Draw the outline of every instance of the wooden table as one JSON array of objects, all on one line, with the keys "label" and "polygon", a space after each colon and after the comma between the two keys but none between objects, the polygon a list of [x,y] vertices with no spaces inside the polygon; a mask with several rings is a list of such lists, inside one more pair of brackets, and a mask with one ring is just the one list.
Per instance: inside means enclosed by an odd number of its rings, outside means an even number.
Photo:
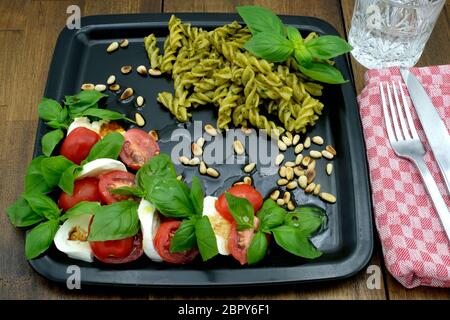
[{"label": "wooden table", "polygon": [[[2,132],[0,136],[0,191],[0,204],[4,209],[22,192],[24,172],[32,154],[37,122],[37,106],[42,96],[52,53],[59,33],[64,26],[67,18],[66,10],[69,5],[76,4],[81,8],[82,15],[161,12],[233,12],[236,5],[258,4],[271,8],[279,14],[316,16],[330,22],[344,37],[349,29],[354,0],[257,0],[253,1],[219,0],[98,0],[1,0],[0,5],[0,42],[2,46],[0,53],[0,121]],[[405,289],[386,272],[379,243],[375,244],[374,254],[370,263],[381,267],[383,280],[380,289],[368,290],[366,283],[368,276],[365,270],[346,280],[317,284],[299,285],[275,288],[239,289],[208,291],[178,291],[140,289],[86,288],[81,291],[70,291],[39,276],[27,265],[23,250],[23,232],[14,228],[8,221],[5,213],[0,218],[1,229],[0,238],[0,299],[72,299],[85,298],[106,299],[131,298],[154,299],[178,298],[311,299],[450,299],[450,290],[427,288]],[[449,64],[450,32],[449,21],[450,5],[447,1],[446,7],[441,14],[419,65]],[[364,68],[352,60],[357,92],[362,89]]]}]

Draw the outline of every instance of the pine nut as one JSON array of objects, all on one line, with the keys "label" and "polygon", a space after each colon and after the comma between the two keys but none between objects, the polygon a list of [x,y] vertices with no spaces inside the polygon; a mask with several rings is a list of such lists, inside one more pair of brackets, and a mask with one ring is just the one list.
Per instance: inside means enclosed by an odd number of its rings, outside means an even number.
[{"label": "pine nut", "polygon": [[191,166],[195,166],[200,164],[200,159],[197,157],[195,157],[189,160],[189,165]]},{"label": "pine nut", "polygon": [[337,154],[335,149],[330,145],[327,145],[325,149],[325,150],[329,152],[334,156],[336,156],[336,154]]},{"label": "pine nut", "polygon": [[124,66],[122,66],[121,69],[120,69],[123,74],[129,74],[132,70],[132,66],[128,65]]},{"label": "pine nut", "polygon": [[322,191],[319,195],[320,198],[325,201],[329,203],[333,203],[332,204],[336,202],[336,197],[333,195],[329,193],[323,192]]},{"label": "pine nut", "polygon": [[294,172],[293,167],[287,167],[286,170],[286,179],[288,180],[292,180],[294,177]]},{"label": "pine nut", "polygon": [[318,151],[314,150],[311,150],[309,154],[310,156],[311,157],[317,159],[321,158],[322,157],[322,153]]},{"label": "pine nut", "polygon": [[282,140],[278,140],[277,145],[278,143],[278,147],[280,151],[285,151],[287,150],[287,146]]},{"label": "pine nut", "polygon": [[308,193],[312,193],[314,190],[316,186],[315,183],[311,183],[305,188],[305,192]]},{"label": "pine nut", "polygon": [[248,173],[252,172],[255,168],[256,167],[256,163],[251,163],[247,164],[244,168],[244,172]]},{"label": "pine nut", "polygon": [[299,154],[303,151],[304,147],[305,146],[301,143],[299,144],[297,144],[294,150],[295,154]]},{"label": "pine nut", "polygon": [[243,155],[245,152],[245,150],[240,140],[235,140],[233,143],[234,150],[237,155]]},{"label": "pine nut", "polygon": [[296,134],[293,138],[292,144],[295,146],[297,145],[300,140],[300,135],[298,134]]},{"label": "pine nut", "polygon": [[139,127],[143,127],[145,124],[145,120],[141,114],[140,113],[136,113],[135,115],[135,119],[136,123]]},{"label": "pine nut", "polygon": [[154,76],[159,76],[163,73],[159,70],[157,69],[153,69],[151,67],[148,71],[149,75]]},{"label": "pine nut", "polygon": [[215,169],[210,167],[208,168],[207,169],[207,174],[212,177],[216,178],[219,177],[220,173]]},{"label": "pine nut", "polygon": [[210,124],[206,124],[204,127],[205,132],[211,136],[215,136],[217,135],[217,131],[216,128],[215,128]]},{"label": "pine nut", "polygon": [[95,89],[95,85],[91,83],[84,83],[83,85],[82,83],[81,90],[87,91],[90,91]]},{"label": "pine nut", "polygon": [[326,172],[329,177],[332,173],[333,171],[333,165],[332,163],[328,163],[326,166]]},{"label": "pine nut", "polygon": [[113,84],[109,86],[109,90],[114,91],[119,91],[121,87],[120,86],[120,85],[116,83],[114,84]]},{"label": "pine nut", "polygon": [[94,90],[101,92],[105,91],[106,89],[106,85],[102,84],[97,84],[96,86],[95,84]]},{"label": "pine nut", "polygon": [[291,201],[289,201],[287,205],[287,209],[290,211],[291,211],[295,210],[295,206],[293,202]]},{"label": "pine nut", "polygon": [[311,161],[311,158],[309,156],[305,156],[302,160],[302,165],[305,167],[307,167]]},{"label": "pine nut", "polygon": [[304,148],[308,149],[311,145],[311,139],[310,137],[306,137],[306,138],[303,145],[304,145]]},{"label": "pine nut", "polygon": [[127,88],[127,90],[126,88],[122,94],[121,94],[120,98],[121,100],[125,100],[129,98],[134,95],[134,90],[131,88]]},{"label": "pine nut", "polygon": [[159,135],[157,131],[155,130],[151,130],[150,132],[149,130],[149,134],[152,138],[153,137],[154,140],[157,141],[159,140]]},{"label": "pine nut", "polygon": [[206,140],[202,137],[200,137],[197,141],[196,143],[202,148],[203,148],[205,141]]},{"label": "pine nut", "polygon": [[307,169],[306,171],[307,183],[310,184],[315,179],[316,175],[316,173],[314,169]]},{"label": "pine nut", "polygon": [[296,188],[297,188],[298,184],[297,181],[294,180],[294,181],[289,182],[286,187],[287,189],[292,190]]},{"label": "pine nut", "polygon": [[281,199],[277,199],[276,201],[279,206],[281,206],[285,205],[285,204],[284,200],[280,198]]},{"label": "pine nut", "polygon": [[144,103],[144,98],[142,96],[138,96],[136,99],[136,103],[137,107],[142,107]]},{"label": "pine nut", "polygon": [[283,199],[285,203],[288,203],[291,199],[291,193],[287,191],[286,191],[283,196]]},{"label": "pine nut", "polygon": [[111,53],[115,51],[119,48],[119,46],[118,42],[114,41],[116,42],[112,42],[107,48],[106,51],[109,53]]},{"label": "pine nut", "polygon": [[114,75],[110,75],[107,80],[107,84],[110,85],[114,84],[116,80],[116,77]]},{"label": "pine nut", "polygon": [[271,193],[270,198],[275,201],[279,198],[280,192],[279,190],[275,190]]},{"label": "pine nut", "polygon": [[287,185],[289,181],[287,179],[281,178],[283,179],[279,179],[277,182],[278,185],[281,186]]},{"label": "pine nut", "polygon": [[139,65],[141,66],[138,66],[136,70],[138,73],[139,74],[143,76],[146,76],[147,74],[147,70],[145,66],[143,65]]},{"label": "pine nut", "polygon": [[247,176],[248,177],[244,177],[243,181],[245,184],[252,185],[252,180],[251,178]]},{"label": "pine nut", "polygon": [[298,167],[295,167],[294,170],[294,174],[299,177],[303,175],[305,175],[305,171]]},{"label": "pine nut", "polygon": [[300,165],[301,164],[303,159],[303,155],[302,154],[298,154],[296,157],[295,162],[296,165]]},{"label": "pine nut", "polygon": [[316,144],[317,145],[323,145],[324,141],[322,137],[318,136],[314,136],[312,139],[312,142]]},{"label": "pine nut", "polygon": [[207,167],[204,161],[201,161],[199,165],[199,172],[203,175],[207,173]]},{"label": "pine nut", "polygon": [[317,196],[320,192],[321,186],[320,184],[317,184],[314,189],[313,194]]},{"label": "pine nut", "polygon": [[285,164],[286,167],[294,167],[296,165],[295,162],[289,161],[288,160]]},{"label": "pine nut", "polygon": [[288,147],[292,145],[292,140],[287,137],[288,136],[283,136],[282,139],[283,143]]},{"label": "pine nut", "polygon": [[316,168],[316,160],[313,160],[309,163],[308,168],[309,169],[311,170]]},{"label": "pine nut", "polygon": [[192,143],[191,148],[192,154],[197,157],[202,155],[203,153],[203,151],[201,147],[196,143]]},{"label": "pine nut", "polygon": [[280,166],[279,173],[280,177],[285,178],[286,178],[287,170],[288,169],[284,166],[282,166],[281,168]]},{"label": "pine nut", "polygon": [[126,48],[128,46],[129,42],[127,39],[122,39],[124,40],[121,40],[119,44],[121,48]]},{"label": "pine nut", "polygon": [[178,159],[180,163],[185,164],[183,165],[188,165],[190,160],[190,159],[185,156],[180,156]]},{"label": "pine nut", "polygon": [[298,180],[299,186],[303,189],[305,189],[308,183],[307,182],[307,177],[305,175],[301,175],[303,176],[300,176]]},{"label": "pine nut", "polygon": [[322,153],[323,157],[329,160],[332,160],[334,157],[335,156],[331,153],[325,150],[323,150]]},{"label": "pine nut", "polygon": [[276,157],[275,161],[275,165],[279,166],[284,160],[284,156],[285,158],[284,154],[278,154]]}]

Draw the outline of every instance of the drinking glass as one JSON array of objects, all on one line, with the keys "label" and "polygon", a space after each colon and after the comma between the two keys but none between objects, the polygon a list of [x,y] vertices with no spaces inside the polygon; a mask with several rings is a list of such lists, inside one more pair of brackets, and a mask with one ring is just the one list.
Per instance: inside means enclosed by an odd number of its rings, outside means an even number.
[{"label": "drinking glass", "polygon": [[384,68],[393,66],[412,67],[417,63],[430,36],[440,12],[445,4],[445,0],[356,0],[349,35],[349,42],[353,47],[352,56],[360,63],[367,68]]}]

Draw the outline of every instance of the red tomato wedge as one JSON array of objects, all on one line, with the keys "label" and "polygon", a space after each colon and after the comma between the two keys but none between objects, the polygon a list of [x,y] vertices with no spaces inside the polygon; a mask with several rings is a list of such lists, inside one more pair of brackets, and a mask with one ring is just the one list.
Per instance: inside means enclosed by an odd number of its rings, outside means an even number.
[{"label": "red tomato wedge", "polygon": [[142,238],[142,234],[140,233],[135,236],[119,240],[95,241],[89,242],[91,248],[95,257],[99,260],[105,263],[114,264],[118,264],[125,263],[133,261],[137,259],[143,255]]},{"label": "red tomato wedge", "polygon": [[176,231],[179,227],[181,223],[180,221],[166,221],[161,224],[154,239],[154,244],[156,249],[158,253],[164,261],[169,263],[176,264],[184,264],[192,262],[196,258],[199,253],[198,248],[195,247],[184,252],[172,253],[170,251],[170,243],[172,238]]},{"label": "red tomato wedge", "polygon": [[130,129],[124,133],[125,142],[122,147],[120,154],[120,159],[130,168],[134,170],[138,170],[142,166],[151,158],[155,155],[159,153],[160,149],[158,144],[152,136],[145,131],[138,129]]},{"label": "red tomato wedge", "polygon": [[70,132],[63,142],[61,148],[60,153],[68,159],[74,162],[74,163],[79,164],[87,157],[92,147],[100,140],[100,136],[95,132],[89,129],[82,127],[78,127]]},{"label": "red tomato wedge", "polygon": [[252,240],[255,233],[259,225],[259,220],[255,215],[254,220],[254,228],[250,229],[246,229],[238,232],[236,222],[233,222],[229,238],[228,247],[229,245],[229,250],[232,256],[244,266],[247,262],[247,252]]},{"label": "red tomato wedge", "polygon": [[101,202],[102,198],[100,194],[98,189],[99,181],[97,178],[86,178],[79,180],[75,181],[73,194],[72,196],[64,192],[62,192],[59,198],[58,203],[59,207],[66,211],[68,210],[80,202],[85,201],[94,201]]},{"label": "red tomato wedge", "polygon": [[100,175],[99,180],[98,187],[101,197],[106,204],[110,204],[116,202],[126,200],[131,198],[127,196],[116,194],[111,193],[110,190],[113,189],[125,186],[135,186],[135,175],[131,173],[122,171],[115,170],[117,171],[111,171]]},{"label": "red tomato wedge", "polygon": [[[257,190],[251,186],[247,184],[241,184],[232,187],[226,191],[236,197],[245,198],[252,204],[255,214],[262,206],[263,202],[263,198],[261,194]],[[218,199],[215,204],[216,209],[221,215],[224,218],[230,222],[235,222],[231,214],[228,209],[228,204],[225,197],[225,193],[223,193]]]}]

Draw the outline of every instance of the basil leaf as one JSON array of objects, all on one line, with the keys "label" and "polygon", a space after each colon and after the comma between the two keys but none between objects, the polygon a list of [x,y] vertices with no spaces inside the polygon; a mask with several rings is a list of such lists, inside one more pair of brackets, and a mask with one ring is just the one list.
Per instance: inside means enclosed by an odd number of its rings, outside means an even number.
[{"label": "basil leaf", "polygon": [[22,194],[17,200],[6,209],[9,219],[12,224],[17,227],[25,227],[33,225],[46,219],[45,217],[33,211],[23,196]]},{"label": "basil leaf", "polygon": [[312,259],[317,258],[323,254],[315,248],[308,239],[307,237],[298,232],[296,228],[289,226],[283,225],[272,230],[276,243],[285,250],[297,256]]},{"label": "basil leaf", "polygon": [[246,43],[245,42],[244,48],[256,56],[267,60],[271,62],[282,62],[288,59],[293,52],[294,48],[293,44],[283,36],[272,32],[264,31],[266,32],[261,32],[255,35]]},{"label": "basil leaf", "polygon": [[100,203],[98,202],[93,202],[83,201],[78,203],[67,211],[67,212],[60,217],[60,221],[64,221],[70,218],[79,216],[87,214],[92,215],[94,215],[96,211],[100,209],[101,207]]},{"label": "basil leaf", "polygon": [[29,164],[27,168],[27,174],[42,174],[41,166],[42,160],[46,159],[47,157],[41,155],[33,159],[32,160]]},{"label": "basil leaf", "polygon": [[69,109],[69,114],[73,117],[79,116],[89,108],[98,108],[97,102],[104,97],[108,96],[95,90],[90,90],[86,91],[82,91],[77,94],[73,96],[65,96],[65,103]]},{"label": "basil leaf", "polygon": [[43,156],[38,156],[31,161],[27,169],[27,174],[25,178],[25,193],[29,194],[34,193],[39,193],[39,194],[51,192],[53,188],[47,184],[44,179],[42,172],[41,165],[42,161],[47,157]]},{"label": "basil leaf", "polygon": [[190,194],[190,198],[195,210],[196,214],[201,216],[203,212],[203,206],[204,194],[202,188],[201,182],[197,176],[193,176]]},{"label": "basil leaf", "polygon": [[81,167],[77,165],[72,165],[63,172],[59,181],[58,186],[66,193],[70,195],[74,194],[73,193],[75,178],[77,173],[82,170],[82,167]]},{"label": "basil leaf", "polygon": [[246,229],[253,228],[254,212],[253,206],[251,204],[247,199],[234,196],[226,191],[225,193],[225,197],[227,201],[228,208],[230,212],[237,224],[237,230],[242,230]]},{"label": "basil leaf", "polygon": [[273,12],[269,9],[257,6],[237,6],[236,10],[247,25],[254,36],[261,32],[272,32],[282,36],[286,35],[285,27],[280,18]]},{"label": "basil leaf", "polygon": [[[46,122],[46,125],[54,129],[64,129],[66,130],[69,126],[69,125],[66,120],[66,122],[59,122],[55,120],[51,120],[53,121]],[[66,113],[68,112],[66,111],[65,111]],[[66,110],[65,108],[64,110]]]},{"label": "basil leaf", "polygon": [[263,232],[259,231],[254,235],[247,252],[247,261],[249,265],[257,263],[262,260],[265,256],[267,251],[268,246],[268,242],[266,236]]},{"label": "basil leaf", "polygon": [[197,243],[199,250],[201,256],[203,261],[207,261],[218,254],[217,244],[215,235],[208,217],[204,216],[196,220],[195,228],[195,232],[197,239]]},{"label": "basil leaf", "polygon": [[294,56],[299,65],[300,64],[301,64],[306,68],[310,67],[312,62],[313,58],[311,54],[306,48],[304,45],[302,45],[297,48],[296,48],[294,52]]},{"label": "basil leaf", "polygon": [[38,214],[44,216],[48,219],[55,219],[59,218],[61,210],[53,200],[49,197],[45,195],[39,194],[25,194],[24,197],[26,201],[32,210]]},{"label": "basil leaf", "polygon": [[110,189],[109,192],[120,195],[128,196],[132,196],[140,198],[144,198],[146,194],[143,190],[137,187],[125,186],[117,188],[114,189]]},{"label": "basil leaf", "polygon": [[118,112],[113,111],[105,109],[101,109],[91,108],[86,110],[80,115],[85,116],[90,116],[102,119],[103,120],[118,120],[125,119],[133,122],[135,122],[130,119],[129,119],[124,115]]},{"label": "basil leaf", "polygon": [[173,253],[183,252],[192,248],[196,245],[196,235],[195,231],[196,219],[188,219],[182,221],[178,229],[171,240],[170,245],[170,252]]},{"label": "basil leaf", "polygon": [[37,257],[48,249],[52,243],[55,235],[59,227],[59,223],[58,220],[51,220],[42,223],[38,225],[28,232],[26,236],[25,248],[25,252],[27,259],[31,260]]},{"label": "basil leaf", "polygon": [[166,154],[161,153],[153,157],[139,169],[136,175],[137,184],[143,189],[148,190],[152,189],[153,181],[156,178],[165,178],[169,179],[172,178],[176,178],[176,172],[170,157]]},{"label": "basil leaf", "polygon": [[287,29],[287,34],[289,41],[291,41],[292,44],[295,49],[298,49],[299,47],[304,45],[302,36],[301,35],[298,29],[291,26],[288,26]]},{"label": "basil leaf", "polygon": [[317,62],[313,62],[308,66],[306,66],[297,60],[300,71],[304,74],[310,78],[324,83],[335,84],[342,84],[348,82],[348,81],[344,79],[340,71],[334,67],[326,63]]},{"label": "basil leaf", "polygon": [[116,132],[112,132],[107,134],[104,138],[100,140],[94,145],[90,151],[88,157],[82,162],[85,163],[92,161],[96,159],[104,158],[108,158],[116,160],[118,157],[122,148],[124,142],[124,138],[122,134]]},{"label": "basil leaf", "polygon": [[305,42],[305,45],[314,58],[320,59],[324,60],[333,58],[351,51],[353,48],[342,38],[338,36],[327,35],[314,38]]},{"label": "basil leaf", "polygon": [[174,178],[161,178],[159,177],[155,179],[152,189],[146,191],[146,199],[155,205],[155,206],[164,216],[175,218],[187,218],[195,215],[195,210],[191,201],[189,188],[182,182]]},{"label": "basil leaf", "polygon": [[91,225],[90,233],[88,239],[90,241],[95,241],[118,240],[130,237],[136,235],[139,230],[139,221],[137,212],[138,204],[133,201],[119,201],[106,206],[103,206],[96,210],[93,221]]},{"label": "basil leaf", "polygon": [[322,209],[315,207],[306,206],[304,207],[297,207],[294,211],[287,214],[285,218],[284,224],[295,228],[302,234],[308,237],[321,228],[326,219],[326,216]]},{"label": "basil leaf", "polygon": [[270,233],[271,230],[283,224],[285,220],[286,215],[286,211],[282,208],[277,205],[276,202],[271,199],[264,200],[264,202],[262,207],[257,214],[257,215],[260,220],[259,230],[266,233]]},{"label": "basil leaf", "polygon": [[65,170],[74,165],[74,163],[63,156],[56,156],[54,157],[46,158],[41,161],[41,166],[42,176],[44,177],[45,181],[49,186],[53,188],[58,185],[60,180],[61,176]]},{"label": "basil leaf", "polygon": [[39,116],[42,120],[47,121],[54,121],[58,123],[64,122],[66,120],[67,114],[67,110],[61,106],[58,102],[52,99],[44,98],[43,98],[39,104],[38,106],[38,110]]},{"label": "basil leaf", "polygon": [[63,131],[59,129],[56,129],[45,134],[41,139],[42,151],[46,156],[51,156],[52,153],[54,149],[59,142],[63,139],[64,135]]}]

